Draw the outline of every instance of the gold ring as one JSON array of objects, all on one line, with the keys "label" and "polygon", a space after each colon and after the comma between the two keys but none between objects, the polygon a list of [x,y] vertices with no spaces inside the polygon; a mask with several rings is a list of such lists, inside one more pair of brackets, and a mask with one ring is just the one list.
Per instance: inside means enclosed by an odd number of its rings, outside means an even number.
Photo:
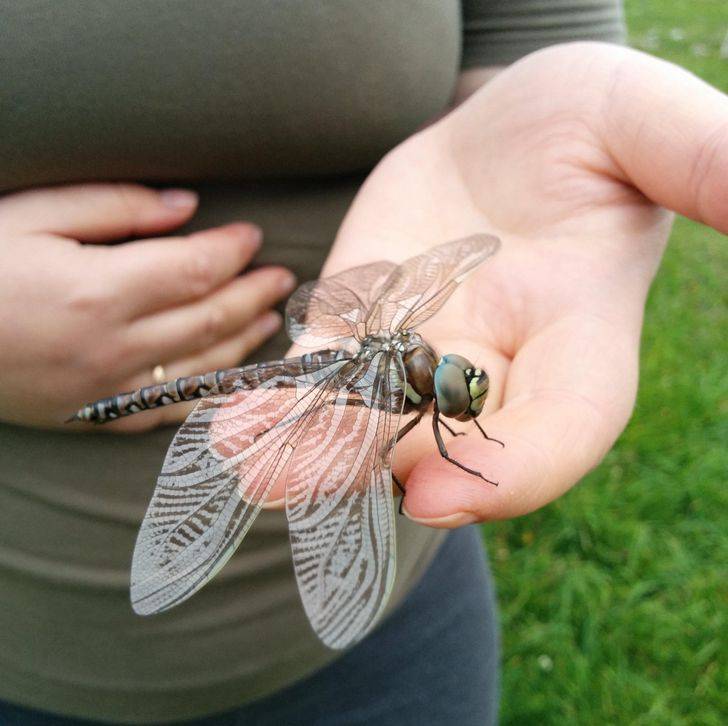
[{"label": "gold ring", "polygon": [[152,375],[153,380],[155,384],[161,384],[167,380],[167,376],[164,368],[160,363],[153,368]]}]

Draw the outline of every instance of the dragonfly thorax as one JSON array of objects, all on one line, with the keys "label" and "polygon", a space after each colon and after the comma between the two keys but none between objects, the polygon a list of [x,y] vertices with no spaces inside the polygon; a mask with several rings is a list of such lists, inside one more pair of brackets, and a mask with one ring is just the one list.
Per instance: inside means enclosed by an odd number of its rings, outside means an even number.
[{"label": "dragonfly thorax", "polygon": [[417,335],[403,354],[402,360],[405,368],[406,382],[405,391],[408,409],[426,409],[435,397],[434,380],[434,375],[437,364],[437,353]]},{"label": "dragonfly thorax", "polygon": [[395,351],[404,355],[408,349],[422,343],[422,339],[418,334],[406,330],[402,331],[398,331],[392,334],[386,333],[382,333],[375,335],[370,335],[366,337],[361,341],[359,355],[361,357],[370,358],[376,353],[383,351]]}]

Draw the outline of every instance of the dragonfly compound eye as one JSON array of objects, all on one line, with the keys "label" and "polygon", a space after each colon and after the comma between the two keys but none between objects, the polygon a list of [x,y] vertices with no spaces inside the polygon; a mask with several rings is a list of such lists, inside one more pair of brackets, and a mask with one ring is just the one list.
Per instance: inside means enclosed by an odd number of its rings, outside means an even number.
[{"label": "dragonfly compound eye", "polygon": [[465,371],[473,368],[472,364],[462,356],[451,354],[443,356],[435,371],[434,386],[438,408],[443,416],[457,418],[462,416],[466,419],[470,417],[469,410],[471,403],[471,397]]},{"label": "dragonfly compound eye", "polygon": [[438,407],[443,415],[464,421],[478,416],[482,411],[489,389],[489,377],[483,369],[475,368],[471,362],[459,355],[449,354],[442,358],[435,372],[434,381]]}]

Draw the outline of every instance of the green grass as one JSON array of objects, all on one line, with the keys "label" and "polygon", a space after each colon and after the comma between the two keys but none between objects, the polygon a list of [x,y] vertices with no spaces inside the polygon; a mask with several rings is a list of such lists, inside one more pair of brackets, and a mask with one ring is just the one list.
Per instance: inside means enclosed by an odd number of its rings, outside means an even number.
[{"label": "green grass", "polygon": [[[728,367],[726,349],[728,334],[728,238],[695,223],[680,218],[648,301],[642,350],[640,394],[632,422],[602,465],[569,494],[547,508],[522,519],[484,526],[499,590],[504,644],[502,724],[583,724],[722,725],[728,718],[728,446]],[[720,51],[728,29],[726,0],[627,0],[626,7],[632,45],[680,64],[728,92],[728,60]]]}]

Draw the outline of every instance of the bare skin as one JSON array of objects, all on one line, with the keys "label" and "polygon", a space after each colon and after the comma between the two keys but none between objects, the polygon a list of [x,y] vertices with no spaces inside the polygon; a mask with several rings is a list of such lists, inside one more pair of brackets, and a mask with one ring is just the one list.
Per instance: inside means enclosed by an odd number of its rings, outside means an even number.
[{"label": "bare skin", "polygon": [[666,207],[728,233],[728,101],[723,95],[676,66],[622,47],[576,42],[540,51],[503,71],[449,115],[396,148],[376,168],[360,192],[341,229],[323,274],[384,257],[403,259],[435,243],[483,230],[501,236],[504,248],[473,274],[439,313],[419,330],[442,353],[460,353],[489,371],[492,389],[480,422],[488,434],[506,443],[505,450],[470,428],[469,435],[447,441],[450,455],[500,484],[495,488],[447,463],[437,454],[430,425],[419,425],[396,451],[394,472],[406,485],[405,514],[431,526],[446,527],[525,514],[559,497],[598,464],[623,429],[631,413],[637,388],[639,343],[646,295],[663,253],[673,217]]},{"label": "bare skin", "polygon": [[[96,184],[40,189],[7,195],[0,199],[0,368],[3,380],[14,384],[0,387],[0,420],[42,427],[64,427],[63,420],[82,402],[115,392],[152,384],[152,369],[162,362],[169,378],[235,365],[281,326],[280,315],[270,308],[296,285],[291,273],[281,268],[264,268],[239,276],[261,244],[261,232],[252,225],[239,223],[200,232],[184,237],[154,237],[172,231],[190,218],[196,209],[196,195],[181,190],[160,193],[138,185]],[[188,406],[157,410],[113,424],[111,430],[137,431],[184,419]],[[103,244],[129,236],[141,239],[112,246]]]},{"label": "bare skin", "polygon": [[[637,389],[639,340],[646,294],[660,260],[671,225],[670,208],[728,233],[728,102],[723,95],[675,66],[624,48],[593,43],[576,43],[543,50],[502,71],[450,114],[397,147],[374,169],[345,219],[323,274],[384,258],[402,260],[434,244],[478,231],[494,232],[504,240],[503,250],[475,273],[420,332],[442,352],[458,352],[489,371],[492,389],[480,422],[489,435],[507,443],[504,450],[477,433],[447,442],[450,455],[501,484],[495,488],[453,467],[438,455],[429,425],[418,426],[396,451],[394,472],[407,486],[405,513],[423,523],[443,528],[525,514],[559,497],[602,459],[629,419]],[[57,236],[95,242],[130,234],[145,236],[171,230],[192,212],[129,213],[110,225],[101,214],[82,224],[83,214],[71,204],[60,220],[27,229],[28,209],[19,215],[27,226],[8,227],[8,214],[18,202],[7,196],[0,206],[0,248],[25,249],[36,242],[58,245],[56,268],[73,271],[47,309],[64,312],[51,328],[37,320],[25,341],[29,353],[1,354],[12,375],[57,371],[48,390],[34,394],[30,387],[1,394],[0,418],[31,410],[26,422],[52,424],[101,391],[122,390],[148,383],[148,371],[158,360],[180,360],[167,369],[172,376],[220,367],[209,355],[190,349],[194,326],[170,332],[188,343],[170,344],[168,359],[160,355],[151,338],[128,335],[134,329],[119,308],[119,293],[104,304],[103,288],[78,300],[79,282],[90,278],[77,266],[78,244],[67,242],[62,250]],[[88,360],[79,360],[75,352],[89,336],[84,329],[102,305],[110,341],[128,346],[132,360],[93,345]],[[238,240],[234,259],[215,285],[202,286],[201,299],[241,283],[229,280],[246,262],[245,242]],[[0,340],[24,335],[23,325],[4,313],[0,327]],[[171,331],[164,304],[150,303],[145,315]],[[255,313],[216,339],[231,341],[246,330]],[[29,262],[25,290],[32,303],[38,272]],[[120,264],[104,278],[122,277],[132,286],[137,278]],[[161,422],[146,414],[119,423],[146,427]],[[178,421],[180,406],[154,412]],[[53,395],[50,413],[33,410]],[[195,305],[174,299],[181,310]],[[274,489],[271,504],[283,493]],[[189,371],[190,359],[201,365]],[[66,326],[74,335],[59,335]]]}]

